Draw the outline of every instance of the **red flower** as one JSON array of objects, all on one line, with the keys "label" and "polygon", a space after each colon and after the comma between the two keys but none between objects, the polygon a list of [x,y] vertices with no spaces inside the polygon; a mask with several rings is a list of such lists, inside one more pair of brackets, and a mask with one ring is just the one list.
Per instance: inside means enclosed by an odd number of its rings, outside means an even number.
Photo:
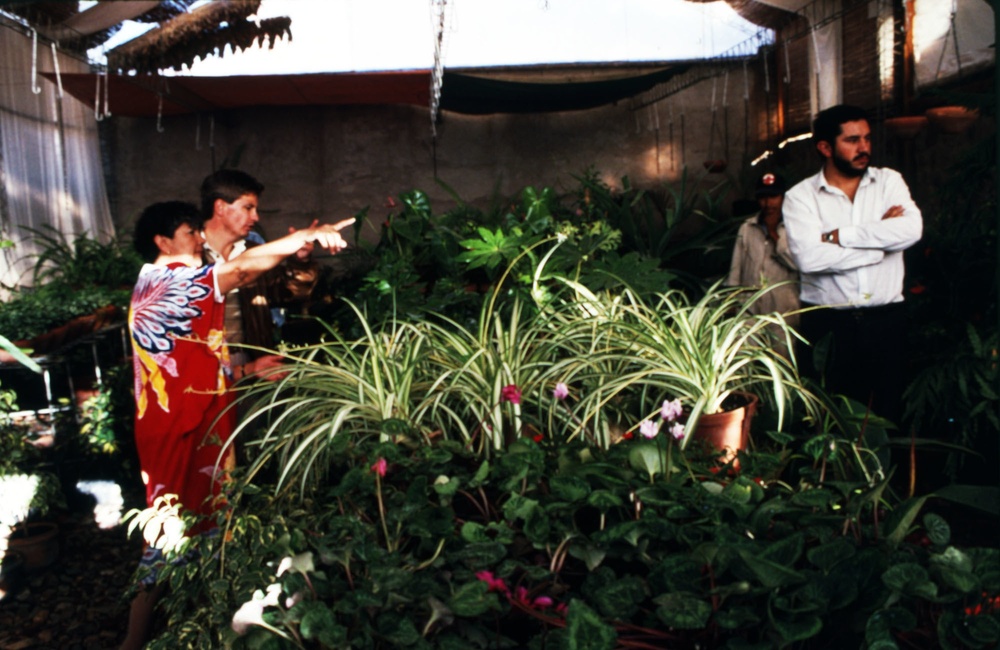
[{"label": "red flower", "polygon": [[632,431],[628,431],[623,434],[622,437],[625,440],[630,440],[634,438],[634,434]]},{"label": "red flower", "polygon": [[513,384],[502,387],[501,391],[501,402],[509,402],[517,405],[521,403],[521,390],[516,385]]},{"label": "red flower", "polygon": [[370,468],[372,472],[377,474],[378,476],[383,477],[386,475],[387,467],[387,461],[383,458],[379,458]]},{"label": "red flower", "polygon": [[539,434],[534,435],[532,438],[535,443],[540,443],[543,439],[543,435],[539,433]]},{"label": "red flower", "polygon": [[926,287],[919,283],[910,288],[910,293],[915,295],[919,295],[925,292]]}]

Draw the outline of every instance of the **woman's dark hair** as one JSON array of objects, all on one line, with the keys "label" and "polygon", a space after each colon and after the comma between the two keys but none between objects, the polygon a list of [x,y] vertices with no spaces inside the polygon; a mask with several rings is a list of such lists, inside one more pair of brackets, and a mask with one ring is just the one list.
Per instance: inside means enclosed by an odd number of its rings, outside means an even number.
[{"label": "woman's dark hair", "polygon": [[833,146],[837,137],[841,132],[841,125],[847,122],[863,120],[870,123],[868,112],[859,107],[841,104],[825,109],[818,113],[814,120],[812,130],[814,143],[826,142]]},{"label": "woman's dark hair", "polygon": [[156,235],[172,238],[179,227],[183,225],[189,225],[197,229],[201,229],[201,219],[199,209],[192,203],[181,201],[156,202],[144,209],[136,223],[133,238],[133,246],[142,258],[149,263],[155,261],[160,252],[155,242]]},{"label": "woman's dark hair", "polygon": [[232,204],[241,196],[248,194],[260,196],[264,189],[264,185],[252,176],[242,171],[231,169],[221,169],[206,177],[203,181],[200,191],[202,214],[204,219],[208,220],[212,217],[215,200],[220,198],[228,204]]}]

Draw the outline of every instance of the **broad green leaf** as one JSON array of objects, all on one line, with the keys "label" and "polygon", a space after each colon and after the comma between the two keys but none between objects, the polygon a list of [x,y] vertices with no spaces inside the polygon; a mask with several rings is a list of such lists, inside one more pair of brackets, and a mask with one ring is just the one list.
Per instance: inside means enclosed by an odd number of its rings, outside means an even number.
[{"label": "broad green leaf", "polygon": [[747,566],[764,586],[770,589],[798,583],[805,579],[804,574],[773,561],[765,559],[755,554],[741,549],[737,552]]},{"label": "broad green leaf", "polygon": [[572,650],[614,650],[617,640],[617,634],[612,626],[601,619],[598,615],[579,599],[575,599],[570,602],[566,618],[566,632],[569,642],[568,647]]},{"label": "broad green leaf", "polygon": [[571,544],[568,549],[569,555],[581,560],[586,564],[588,570],[592,571],[601,565],[606,555],[606,551],[593,545],[587,544]]},{"label": "broad green leaf", "polygon": [[811,548],[807,553],[808,560],[823,571],[828,573],[837,564],[855,555],[856,549],[854,545],[842,538],[839,538],[817,547]]},{"label": "broad green leaf", "polygon": [[460,585],[448,602],[448,606],[455,616],[470,617],[480,616],[498,607],[499,602],[495,594],[489,593],[487,584],[479,579]]},{"label": "broad green leaf", "polygon": [[932,543],[941,546],[948,544],[951,537],[951,530],[946,520],[935,513],[927,513],[923,518],[924,527],[928,536]]},{"label": "broad green leaf", "polygon": [[786,619],[782,618],[777,618],[773,620],[773,625],[776,632],[780,638],[783,645],[798,641],[809,639],[819,634],[822,629],[822,619],[817,616],[811,615],[799,616]]},{"label": "broad green leaf", "polygon": [[579,478],[573,477],[557,477],[552,478],[549,483],[552,494],[556,499],[572,503],[581,501],[587,497],[590,492],[590,487],[587,482]]},{"label": "broad green leaf", "polygon": [[684,591],[658,595],[653,601],[658,605],[656,612],[657,618],[669,627],[680,629],[702,629],[706,627],[712,614],[712,608],[711,604],[700,599],[695,595]]},{"label": "broad green leaf", "polygon": [[616,494],[608,490],[598,489],[590,493],[587,497],[587,504],[595,508],[604,513],[624,505],[623,500]]}]

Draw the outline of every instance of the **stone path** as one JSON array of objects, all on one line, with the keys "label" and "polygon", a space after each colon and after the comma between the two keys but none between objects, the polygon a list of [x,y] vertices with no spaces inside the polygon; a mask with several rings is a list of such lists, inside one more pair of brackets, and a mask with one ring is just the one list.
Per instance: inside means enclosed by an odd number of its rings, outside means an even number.
[{"label": "stone path", "polygon": [[14,578],[9,590],[0,601],[0,648],[7,650],[115,650],[123,638],[127,624],[128,604],[124,595],[141,553],[141,541],[126,537],[127,523],[104,530],[99,528],[91,513],[63,515],[60,521],[60,552],[54,564]]}]

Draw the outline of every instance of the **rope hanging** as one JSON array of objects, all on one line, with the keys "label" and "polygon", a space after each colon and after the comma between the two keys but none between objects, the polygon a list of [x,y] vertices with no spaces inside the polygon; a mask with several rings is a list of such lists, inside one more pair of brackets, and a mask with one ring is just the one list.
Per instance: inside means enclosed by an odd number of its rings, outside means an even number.
[{"label": "rope hanging", "polygon": [[960,54],[957,36],[956,22],[957,4],[957,0],[953,0],[950,16],[950,22],[949,29],[944,38],[935,75],[935,80],[939,79],[944,58],[947,48],[949,35],[953,40],[958,76],[961,80],[962,72]]},{"label": "rope hanging", "polygon": [[108,118],[112,116],[110,109],[109,98],[109,87],[110,83],[109,70],[105,66],[104,73],[104,117]]},{"label": "rope hanging", "polygon": [[37,63],[38,35],[36,30],[32,29],[32,54],[31,77],[31,90],[33,94],[39,94],[42,92],[42,88],[37,84]]},{"label": "rope hanging", "polygon": [[669,114],[668,129],[668,133],[670,148],[670,153],[671,171],[675,170],[675,153],[673,144],[674,140],[674,124],[673,105],[668,103]]},{"label": "rope hanging", "polygon": [[718,77],[716,74],[712,79],[711,108],[711,113],[710,136],[708,148],[708,160],[711,161],[713,160],[714,147],[716,131],[716,119],[717,115],[716,98],[716,94]]},{"label": "rope hanging", "polygon": [[448,0],[431,0],[432,19],[434,30],[434,59],[431,80],[431,102],[430,106],[431,128],[432,137],[436,139],[437,135],[436,124],[439,112],[440,98],[443,82],[443,56],[446,20],[446,14],[448,7]]},{"label": "rope hanging", "polygon": [[[95,90],[94,114],[95,120],[99,122],[108,117],[111,117],[111,112],[109,106],[109,78],[106,66],[103,72],[99,71],[95,76],[96,85]],[[103,103],[103,111],[101,108],[101,82],[102,76],[104,80]]]},{"label": "rope hanging", "polygon": [[743,65],[744,89],[744,156],[749,149],[749,141],[750,119],[749,100],[750,96],[749,91],[750,86],[749,82],[748,61],[744,58]]},{"label": "rope hanging", "polygon": [[723,144],[724,158],[727,162],[730,158],[729,139],[728,116],[728,89],[729,69],[727,66],[723,80],[723,97],[722,101],[723,111]]},{"label": "rope hanging", "polygon": [[784,60],[785,64],[784,75],[784,81],[786,85],[790,83],[790,75],[789,52],[789,41],[786,39],[784,42]]},{"label": "rope hanging", "polygon": [[52,41],[51,46],[52,56],[58,91],[58,98],[62,99],[64,95],[58,58],[56,44]]},{"label": "rope hanging", "polygon": [[96,84],[95,91],[94,114],[95,120],[98,122],[102,121],[104,117],[101,112],[100,108],[101,88],[101,75],[99,72],[95,76]]},{"label": "rope hanging", "polygon": [[158,95],[158,105],[157,114],[156,129],[158,133],[163,133],[165,130],[162,124],[163,95],[160,92]]},{"label": "rope hanging", "polygon": [[765,93],[770,93],[770,84],[768,64],[766,55],[763,49],[761,51],[761,58],[765,81]]}]

